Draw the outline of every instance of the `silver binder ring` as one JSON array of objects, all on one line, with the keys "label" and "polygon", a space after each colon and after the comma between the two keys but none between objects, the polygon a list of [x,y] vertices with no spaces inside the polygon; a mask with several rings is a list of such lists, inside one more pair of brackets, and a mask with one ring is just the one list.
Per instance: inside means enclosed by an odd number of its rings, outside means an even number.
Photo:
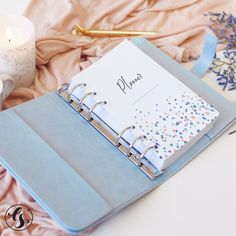
[{"label": "silver binder ring", "polygon": [[81,111],[82,109],[82,107],[84,103],[84,101],[87,97],[92,95],[96,95],[96,92],[88,92],[90,93],[86,93],[79,101],[77,107],[78,107],[78,111]]},{"label": "silver binder ring", "polygon": [[69,103],[71,101],[71,97],[73,93],[77,88],[83,86],[84,87],[87,85],[84,83],[80,83],[78,84],[71,89],[70,90],[68,93],[67,100]]},{"label": "silver binder ring", "polygon": [[131,150],[136,143],[140,140],[140,141],[146,139],[146,136],[145,135],[141,135],[136,138],[134,140],[129,146],[127,150],[127,151],[126,155],[129,156],[133,155],[131,154]]},{"label": "silver binder ring", "polygon": [[63,83],[61,87],[58,91],[58,93],[60,96],[63,92],[69,88],[70,83],[64,83],[64,85]]},{"label": "silver binder ring", "polygon": [[144,157],[147,153],[148,152],[152,149],[157,149],[157,145],[152,145],[154,146],[150,146],[146,149],[145,150],[140,156],[141,157],[136,158],[138,159],[138,166],[141,166],[141,162]]},{"label": "silver binder ring", "polygon": [[120,143],[121,142],[119,142],[124,133],[131,129],[134,129],[136,127],[134,126],[130,126],[126,128],[118,135],[118,136],[116,140],[116,144],[115,142],[116,147],[119,147]]},{"label": "silver binder ring", "polygon": [[102,102],[98,102],[93,105],[90,109],[88,113],[88,115],[87,120],[91,121],[92,119],[91,115],[94,109],[98,106],[103,104],[104,105],[108,103],[105,101],[100,101]]}]

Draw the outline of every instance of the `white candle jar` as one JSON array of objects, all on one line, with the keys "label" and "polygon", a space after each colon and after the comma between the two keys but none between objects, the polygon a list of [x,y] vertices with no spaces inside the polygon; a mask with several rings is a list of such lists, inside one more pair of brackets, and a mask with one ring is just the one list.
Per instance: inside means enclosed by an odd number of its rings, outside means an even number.
[{"label": "white candle jar", "polygon": [[31,21],[24,16],[12,15],[0,15],[0,80],[1,78],[1,74],[6,74],[14,79],[15,83],[15,87],[29,87],[33,83],[35,75],[36,70],[35,61],[35,32],[34,27]]}]

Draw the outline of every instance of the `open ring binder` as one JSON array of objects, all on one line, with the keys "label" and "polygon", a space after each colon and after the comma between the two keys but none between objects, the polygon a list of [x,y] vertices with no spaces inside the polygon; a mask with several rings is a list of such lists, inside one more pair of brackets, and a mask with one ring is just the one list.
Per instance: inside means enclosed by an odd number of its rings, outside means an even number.
[{"label": "open ring binder", "polygon": [[80,110],[81,112],[83,104],[85,99],[89,96],[94,95],[95,97],[96,93],[97,92],[89,92],[87,93],[81,98],[77,104],[77,108],[79,112]]},{"label": "open ring binder", "polygon": [[157,146],[155,145],[151,146],[150,146],[140,155],[141,156],[137,158],[138,160],[138,166],[141,166],[142,165],[142,161],[144,157],[147,153],[148,152],[152,149],[157,149]]},{"label": "open ring binder", "polygon": [[88,113],[88,117],[87,120],[91,121],[93,118],[92,119],[91,114],[96,107],[103,104],[107,104],[107,102],[105,101],[100,101],[102,102],[98,102],[93,105],[90,109]]},{"label": "open ring binder", "polygon": [[86,84],[84,83],[80,83],[78,84],[71,89],[68,93],[68,96],[67,99],[69,103],[71,101],[71,97],[74,91],[79,87],[84,86],[85,88]]},{"label": "open ring binder", "polygon": [[140,141],[138,140],[142,140],[146,139],[146,136],[145,135],[141,135],[136,138],[134,140],[129,146],[127,150],[127,156],[131,156],[132,155],[131,150],[134,146],[136,142]]},{"label": "open ring binder", "polygon": [[62,84],[60,89],[58,91],[59,96],[61,94],[65,91],[68,90],[68,89],[70,85],[70,83],[66,83]]},{"label": "open ring binder", "polygon": [[128,126],[130,127],[126,127],[118,136],[116,140],[116,147],[119,147],[120,143],[119,141],[121,137],[122,137],[124,133],[131,129],[134,129],[136,127],[134,126]]},{"label": "open ring binder", "polygon": [[[146,154],[149,150],[156,146],[153,146],[148,148],[141,154],[135,150],[134,147],[135,143],[139,140],[146,138],[144,135],[139,136],[134,139],[132,143],[127,142],[122,136],[130,129],[134,129],[136,126],[132,126],[125,128],[119,135],[113,130],[108,136],[107,130],[103,127],[113,128],[108,126],[98,117],[99,122],[91,117],[92,113],[96,115],[94,112],[94,110],[97,106],[108,103],[106,101],[102,101],[96,102],[93,106],[89,107],[84,104],[85,99],[89,96],[96,95],[96,92],[88,92],[83,95],[80,99],[75,96],[72,96],[74,91],[80,86],[87,86],[81,83],[76,86],[70,89],[70,84],[66,84],[62,85],[62,88],[57,91],[58,95],[75,110],[86,120],[102,134],[125,155],[129,158],[129,160],[142,170],[146,175],[152,179],[154,179],[163,172],[155,169],[147,160],[143,161]],[[130,152],[133,148],[135,152]],[[125,142],[120,143],[121,139]],[[85,106],[85,109],[82,109],[83,105]]]},{"label": "open ring binder", "polygon": [[[32,101],[13,108],[0,113],[1,130],[0,135],[0,162],[22,185],[32,196],[68,233],[79,234],[95,226],[129,205],[163,183],[180,170],[213,142],[220,135],[236,122],[236,110],[234,106],[192,74],[176,63],[158,49],[144,39],[133,39],[134,46],[140,49],[180,81],[202,97],[220,112],[219,118],[210,130],[203,136],[189,149],[182,152],[179,158],[173,160],[174,162],[161,170],[155,164],[157,160],[161,161],[166,158],[159,151],[164,147],[160,138],[153,137],[156,129],[162,134],[161,126],[152,131],[151,122],[146,128],[147,109],[150,102],[158,103],[158,99],[149,99],[141,106],[137,104],[137,109],[133,106],[133,116],[124,116],[115,109],[121,108],[121,112],[131,111],[118,106],[126,104],[127,96],[123,95],[125,100],[121,102],[116,94],[109,90],[110,96],[102,93],[109,88],[108,82],[117,89],[116,84],[118,76],[112,77],[109,73],[121,75],[121,73],[113,73],[116,67],[118,72],[126,72],[126,67],[120,66],[118,68],[116,61],[120,62],[123,57],[132,62],[133,55],[126,44],[124,54],[117,55],[119,51],[114,52],[113,56],[117,56],[112,67],[108,64],[103,64],[105,69],[109,66],[110,71],[95,71],[87,76],[79,75],[72,79],[72,83],[64,84],[59,90],[58,95],[53,92]],[[72,102],[67,100],[68,94],[75,85],[79,83],[87,82],[95,73],[94,83],[76,89],[71,95]],[[86,92],[97,91],[97,95],[88,97],[83,104],[81,113],[77,109],[78,103]],[[135,125],[137,129],[128,131],[120,139],[120,147],[115,146],[118,135],[125,127]],[[91,114],[92,122],[87,120],[89,111],[95,103],[104,100],[108,101],[107,105],[98,106]],[[161,115],[159,107],[154,106],[149,115],[155,110],[156,113],[151,121]],[[101,84],[95,79],[106,75],[105,84]],[[174,96],[171,105],[181,105]],[[122,120],[130,125],[121,126],[118,122]],[[142,72],[142,68],[135,68],[134,72]],[[157,145],[157,150],[151,150],[151,145]],[[122,73],[127,79],[136,78]],[[147,135],[147,139],[142,140],[140,135]],[[153,140],[149,140],[148,130]],[[130,157],[126,152],[130,147]],[[156,97],[158,93],[154,92],[152,96]],[[140,87],[144,93],[143,88],[139,81]],[[42,179],[42,169],[45,174]],[[72,212],[64,209],[74,209]],[[97,81],[100,86],[95,86]],[[144,68],[145,63],[141,63]],[[156,73],[152,73],[155,78]],[[178,133],[173,130],[173,134]],[[138,133],[136,137],[133,133]],[[180,117],[180,121],[184,120]]]}]

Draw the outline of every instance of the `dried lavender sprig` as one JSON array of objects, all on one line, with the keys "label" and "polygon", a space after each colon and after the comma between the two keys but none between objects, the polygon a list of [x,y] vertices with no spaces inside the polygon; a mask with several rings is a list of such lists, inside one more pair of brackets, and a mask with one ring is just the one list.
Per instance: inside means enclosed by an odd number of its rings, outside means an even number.
[{"label": "dried lavender sprig", "polygon": [[220,40],[220,43],[226,44],[226,48],[223,52],[223,58],[221,59],[216,56],[210,68],[212,72],[216,74],[217,78],[216,78],[219,85],[223,87],[223,90],[236,90],[236,48],[235,50],[236,44],[236,18],[232,14],[228,14],[224,12],[218,13],[211,12],[205,15],[210,16],[211,28],[215,33]]},{"label": "dried lavender sprig", "polygon": [[236,19],[232,14],[228,14],[224,12],[220,13],[218,13],[210,12],[204,15],[209,16],[210,16],[210,20],[211,24],[210,27],[214,32],[220,40],[221,43],[227,43],[227,46],[231,48],[235,46],[236,46]]}]

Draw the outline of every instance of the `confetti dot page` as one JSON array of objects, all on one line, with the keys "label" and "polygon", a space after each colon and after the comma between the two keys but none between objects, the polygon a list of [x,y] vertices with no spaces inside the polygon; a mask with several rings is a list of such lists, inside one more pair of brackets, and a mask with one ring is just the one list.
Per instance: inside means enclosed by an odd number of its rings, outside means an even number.
[{"label": "confetti dot page", "polygon": [[[142,134],[147,136],[146,146],[156,144],[157,148],[155,155],[150,155],[149,160],[159,169],[163,167],[168,159],[175,159],[182,154],[181,150],[185,150],[191,146],[211,128],[214,122],[219,115],[217,110],[176,78],[130,42],[127,40],[124,41],[91,66],[77,75],[72,81],[72,87],[81,82],[85,82],[90,90],[98,92],[95,97],[96,101],[106,100],[107,103],[104,109],[97,110],[101,118],[112,127],[122,127],[117,132],[119,133],[122,128],[132,125],[135,125],[134,135],[140,135]],[[76,96],[80,96],[79,91],[75,91]]]}]

